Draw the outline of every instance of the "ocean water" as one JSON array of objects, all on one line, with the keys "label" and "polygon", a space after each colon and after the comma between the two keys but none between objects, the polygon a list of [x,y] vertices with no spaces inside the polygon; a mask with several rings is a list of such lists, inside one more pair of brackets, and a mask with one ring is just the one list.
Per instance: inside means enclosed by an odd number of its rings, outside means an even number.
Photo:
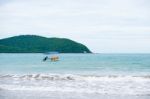
[{"label": "ocean water", "polygon": [[56,62],[51,62],[49,59],[45,62],[42,61],[46,55],[42,54],[0,54],[0,99],[150,99],[150,54],[58,54],[60,59]]}]

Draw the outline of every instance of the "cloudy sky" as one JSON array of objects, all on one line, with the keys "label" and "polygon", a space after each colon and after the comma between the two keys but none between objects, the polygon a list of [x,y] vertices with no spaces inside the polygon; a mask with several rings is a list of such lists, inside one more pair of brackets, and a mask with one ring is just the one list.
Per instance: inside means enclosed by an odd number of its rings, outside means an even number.
[{"label": "cloudy sky", "polygon": [[84,44],[90,48],[93,52],[106,53],[146,53],[150,53],[150,0],[0,0],[0,38],[10,37],[11,36],[25,34],[32,34],[45,36],[50,37],[54,37],[69,38]]}]

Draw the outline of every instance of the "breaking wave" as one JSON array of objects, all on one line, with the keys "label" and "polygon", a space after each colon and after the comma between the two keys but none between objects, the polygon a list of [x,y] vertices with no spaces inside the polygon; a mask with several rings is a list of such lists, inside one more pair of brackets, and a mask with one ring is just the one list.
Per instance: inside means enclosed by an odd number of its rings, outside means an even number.
[{"label": "breaking wave", "polygon": [[31,74],[29,75],[0,75],[0,90],[17,90],[36,91],[49,91],[56,92],[54,91],[61,92],[67,92],[86,93],[90,93],[109,94],[121,94],[130,95],[128,94],[135,95],[149,95],[150,91],[150,75],[136,76],[127,76],[111,75],[105,76],[85,75],[77,75],[67,74],[63,75],[59,74]]},{"label": "breaking wave", "polygon": [[95,80],[137,80],[139,81],[142,80],[140,81],[145,80],[150,80],[150,75],[134,76],[129,76],[119,75],[121,76],[117,75],[106,75],[102,76],[90,75],[78,75],[66,74],[60,75],[62,74],[29,74],[25,75],[0,75],[0,79],[17,79],[32,80],[52,80],[50,81],[57,80],[92,80],[90,81]]}]

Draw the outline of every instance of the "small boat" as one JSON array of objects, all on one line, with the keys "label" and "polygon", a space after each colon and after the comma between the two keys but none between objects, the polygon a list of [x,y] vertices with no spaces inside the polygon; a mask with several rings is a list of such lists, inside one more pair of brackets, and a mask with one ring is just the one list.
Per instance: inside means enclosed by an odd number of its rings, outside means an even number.
[{"label": "small boat", "polygon": [[59,57],[57,56],[54,56],[50,57],[50,60],[53,61],[58,61],[59,59]]},{"label": "small boat", "polygon": [[58,54],[58,52],[49,52],[44,54],[49,54],[50,57],[47,56],[42,60],[45,61],[49,59],[51,60],[49,61],[56,62],[54,61],[59,61],[59,57],[55,54]]},{"label": "small boat", "polygon": [[50,61],[55,62],[55,61],[59,61],[59,57],[57,56],[52,56],[50,57],[46,56],[43,60],[44,61],[48,61],[46,60],[50,59]]}]

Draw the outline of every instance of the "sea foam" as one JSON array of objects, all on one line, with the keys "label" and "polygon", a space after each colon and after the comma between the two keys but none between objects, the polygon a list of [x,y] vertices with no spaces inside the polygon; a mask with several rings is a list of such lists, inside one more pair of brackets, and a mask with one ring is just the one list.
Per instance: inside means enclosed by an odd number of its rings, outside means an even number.
[{"label": "sea foam", "polygon": [[65,75],[59,74],[31,74],[29,75],[0,75],[0,89],[5,90],[20,90],[39,91],[46,91],[57,92],[55,91],[62,92],[67,92],[86,93],[91,93],[108,94],[112,94],[135,95],[148,95],[150,92],[150,75],[137,76],[111,75],[103,76],[85,75],[81,75],[63,74]]}]

